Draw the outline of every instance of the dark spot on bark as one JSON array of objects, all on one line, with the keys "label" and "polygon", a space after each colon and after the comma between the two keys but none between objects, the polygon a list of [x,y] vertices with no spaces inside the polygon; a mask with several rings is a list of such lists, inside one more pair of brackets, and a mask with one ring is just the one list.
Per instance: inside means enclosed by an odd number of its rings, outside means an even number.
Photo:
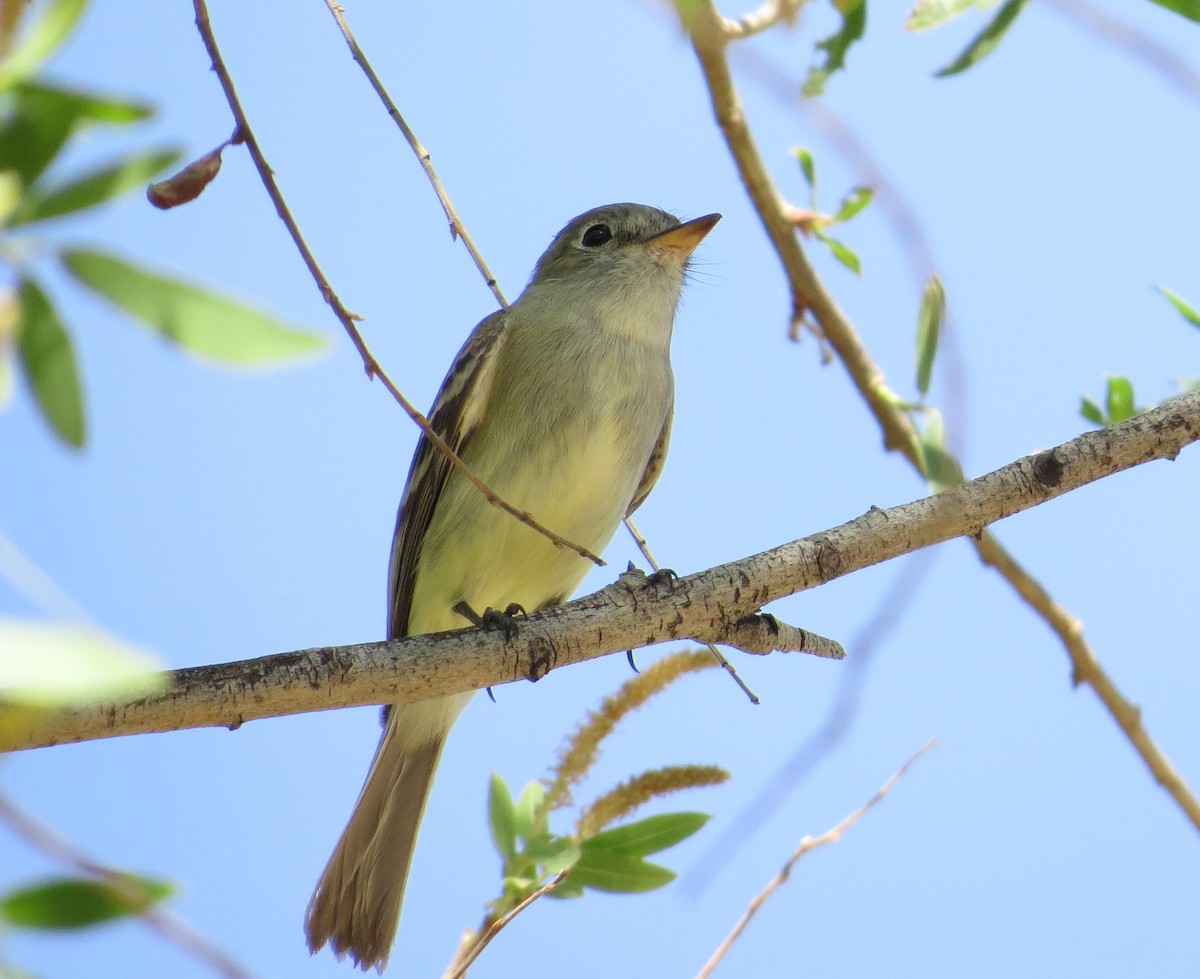
[{"label": "dark spot on bark", "polygon": [[817,546],[816,555],[817,564],[823,580],[829,580],[836,577],[842,572],[843,560],[839,549],[823,538]]},{"label": "dark spot on bark", "polygon": [[544,637],[536,637],[531,641],[530,652],[530,666],[527,678],[532,682],[536,682],[548,674],[552,668],[556,659],[556,652],[552,643]]},{"label": "dark spot on bark", "polygon": [[1034,457],[1032,465],[1035,477],[1043,485],[1049,488],[1056,488],[1060,483],[1066,466],[1057,456],[1055,450],[1051,449],[1041,453]]}]

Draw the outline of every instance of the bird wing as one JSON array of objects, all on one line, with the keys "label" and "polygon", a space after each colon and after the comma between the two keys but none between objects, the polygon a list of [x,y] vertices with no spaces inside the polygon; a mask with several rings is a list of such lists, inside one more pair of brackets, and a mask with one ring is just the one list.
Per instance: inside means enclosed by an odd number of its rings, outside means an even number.
[{"label": "bird wing", "polygon": [[670,433],[673,417],[673,407],[668,409],[663,425],[649,458],[634,496],[626,512],[626,517],[631,516],[642,504],[651,492],[661,473],[669,445]]},{"label": "bird wing", "polygon": [[[415,452],[398,513],[389,571],[389,603],[388,638],[399,638],[407,635],[417,563],[426,532],[451,469],[451,463],[423,434]],[[483,320],[465,342],[445,379],[429,414],[430,426],[461,458],[485,410],[489,400],[508,310],[499,310]]]}]

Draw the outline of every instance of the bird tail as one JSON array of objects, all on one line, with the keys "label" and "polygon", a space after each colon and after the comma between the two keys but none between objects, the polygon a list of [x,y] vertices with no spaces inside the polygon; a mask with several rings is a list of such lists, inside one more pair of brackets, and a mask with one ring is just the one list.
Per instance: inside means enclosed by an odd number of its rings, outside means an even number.
[{"label": "bird tail", "polygon": [[451,726],[470,695],[391,706],[385,729],[355,808],[317,884],[306,912],[305,928],[308,947],[314,953],[328,942],[339,959],[348,953],[360,969],[384,969],[394,939],[417,833],[438,761]]}]

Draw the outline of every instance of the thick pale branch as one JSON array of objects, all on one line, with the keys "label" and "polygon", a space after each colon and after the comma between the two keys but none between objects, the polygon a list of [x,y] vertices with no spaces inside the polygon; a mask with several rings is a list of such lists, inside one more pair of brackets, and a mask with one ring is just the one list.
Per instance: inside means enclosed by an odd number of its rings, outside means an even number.
[{"label": "thick pale branch", "polygon": [[[819,333],[835,351],[883,432],[885,447],[901,452],[918,471],[922,470],[921,454],[915,430],[905,413],[896,407],[900,400],[888,389],[883,373],[871,359],[854,328],[817,277],[798,242],[788,217],[788,207],[775,187],[753,141],[729,70],[726,49],[733,36],[710,0],[692,0],[685,20],[710,93],[713,111],[745,187],[779,257],[792,295],[793,334],[801,323],[815,320]],[[1070,659],[1076,681],[1089,683],[1156,779],[1168,791],[1195,826],[1200,831],[1200,802],[1190,791],[1141,724],[1139,713],[1121,694],[1087,644],[1078,620],[1052,599],[1043,587],[990,533],[984,532],[973,541],[983,561],[996,569],[1057,635]]]},{"label": "thick pale branch", "polygon": [[721,641],[744,652],[759,655],[769,654],[775,652],[801,652],[824,658],[841,659],[845,657],[844,648],[836,641],[786,623],[767,613],[748,616],[736,622],[730,635]]},{"label": "thick pale branch", "polygon": [[14,750],[124,735],[210,726],[236,727],[246,720],[357,705],[418,700],[521,679],[541,679],[550,669],[637,647],[673,640],[728,641],[741,622],[772,601],[909,552],[959,536],[976,536],[990,523],[1053,498],[1092,481],[1154,459],[1172,459],[1185,446],[1200,438],[1200,392],[1194,392],[1114,427],[1084,434],[1055,448],[1034,454],[941,494],[885,510],[876,508],[842,526],[662,585],[632,585],[627,576],[599,592],[528,617],[510,642],[497,633],[469,630],[347,647],[327,647],[279,654],[259,659],[174,671],[167,691],[144,698],[39,714],[31,722],[11,708],[0,712],[0,750]]}]

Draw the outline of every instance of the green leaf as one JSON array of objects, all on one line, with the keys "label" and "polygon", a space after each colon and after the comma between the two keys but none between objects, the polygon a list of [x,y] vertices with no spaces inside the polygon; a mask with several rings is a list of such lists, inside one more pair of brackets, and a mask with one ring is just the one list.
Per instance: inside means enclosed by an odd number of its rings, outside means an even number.
[{"label": "green leaf", "polygon": [[73,131],[89,123],[128,123],[147,118],[152,111],[142,104],[73,90],[30,83],[15,86],[8,109],[0,123],[0,170],[11,170],[17,173],[25,186],[31,185],[56,156]]},{"label": "green leaf", "polygon": [[1200,328],[1200,313],[1179,295],[1162,286],[1158,286],[1159,290],[1185,319],[1194,326]]},{"label": "green leaf", "polygon": [[76,279],[150,327],[158,334],[200,358],[231,366],[263,367],[314,354],[325,346],[325,337],[285,326],[272,317],[243,304],[175,279],[151,272],[104,253],[73,248],[60,254],[66,268]]},{"label": "green leaf", "polygon": [[964,481],[963,471],[959,462],[948,450],[945,443],[945,431],[940,413],[932,409],[928,411],[929,419],[918,437],[921,454],[922,471],[933,493],[939,493]]},{"label": "green leaf", "polygon": [[551,890],[545,896],[560,899],[573,899],[582,897],[584,890],[584,884],[580,881],[573,879],[571,875],[568,875]]},{"label": "green leaf", "polygon": [[815,236],[825,244],[837,260],[856,275],[861,275],[861,266],[859,258],[855,252],[841,242],[818,230],[814,230]]},{"label": "green leaf", "polygon": [[937,275],[932,275],[924,286],[918,316],[916,343],[916,386],[922,398],[927,394],[945,312],[945,298],[944,289]]},{"label": "green leaf", "polygon": [[1150,0],[1153,2],[1184,17],[1196,22],[1200,22],[1200,0]]},{"label": "green leaf", "polygon": [[1090,398],[1085,396],[1081,398],[1080,413],[1084,419],[1096,425],[1101,426],[1105,426],[1105,421],[1103,413],[1099,406]]},{"label": "green leaf", "polygon": [[20,203],[23,191],[22,182],[18,174],[10,170],[0,170],[0,227],[4,224],[6,219],[16,208]]},{"label": "green leaf", "polygon": [[88,0],[49,0],[38,19],[26,28],[19,42],[0,63],[0,91],[34,73],[45,59],[63,42],[75,26]]},{"label": "green leaf", "polygon": [[615,849],[591,846],[591,841],[585,841],[580,858],[572,867],[564,883],[568,882],[601,891],[612,893],[640,893],[663,887],[676,877],[675,873],[661,866],[647,862],[637,856]]},{"label": "green leaf", "polygon": [[525,853],[548,874],[556,874],[573,865],[579,858],[581,851],[580,845],[574,839],[546,834],[529,840]]},{"label": "green leaf", "polygon": [[825,53],[824,62],[812,67],[802,87],[802,93],[807,97],[814,97],[822,93],[829,77],[835,72],[844,68],[846,53],[851,45],[862,38],[866,24],[866,0],[845,0],[834,5],[844,19],[838,31],[826,38],[817,42],[816,48]]},{"label": "green leaf", "polygon": [[1027,0],[1007,0],[995,16],[956,59],[935,73],[935,77],[947,77],[964,71],[988,55],[998,45],[1021,11]]},{"label": "green leaf", "polygon": [[866,186],[857,186],[845,195],[838,209],[833,216],[834,222],[846,222],[862,211],[871,201],[873,197],[873,189]]},{"label": "green leaf", "polygon": [[546,787],[541,781],[532,781],[525,786],[516,802],[514,816],[514,824],[517,837],[527,840],[534,836],[539,827],[535,825],[537,821],[538,813],[546,794]]},{"label": "green leaf", "polygon": [[677,812],[654,815],[601,832],[585,841],[585,847],[618,850],[633,856],[642,857],[671,847],[699,831],[711,817],[707,814],[696,812]]},{"label": "green leaf", "polygon": [[130,124],[152,117],[154,110],[149,104],[120,97],[100,94],[95,92],[36,82],[28,82],[16,87],[22,101],[31,103],[43,111],[50,106],[61,106],[79,121],[120,125]]},{"label": "green leaf", "polygon": [[934,28],[959,16],[973,6],[982,10],[993,6],[996,0],[917,0],[906,19],[905,28],[912,32],[918,32]]},{"label": "green leaf", "polygon": [[5,654],[0,660],[0,700],[47,707],[86,703],[112,697],[148,694],[165,687],[168,682],[167,674],[158,671],[156,658],[147,651],[116,639],[93,627],[78,625],[59,625],[24,620],[0,618],[0,648]]},{"label": "green leaf", "polygon": [[158,151],[137,154],[56,187],[42,188],[35,186],[28,191],[18,206],[9,217],[6,225],[13,227],[81,211],[98,205],[134,189],[142,187],[163,170],[177,161],[180,155],[179,151]]},{"label": "green leaf", "polygon": [[515,854],[515,813],[513,800],[506,784],[498,774],[493,771],[490,781],[488,797],[488,814],[489,826],[493,842],[500,855],[507,860]]},{"label": "green leaf", "polygon": [[85,421],[81,385],[71,340],[47,296],[32,279],[21,277],[18,289],[17,349],[24,373],[39,409],[47,422],[63,441],[77,449],[85,443]]},{"label": "green leaf", "polygon": [[1132,383],[1127,377],[1111,375],[1107,379],[1107,424],[1115,424],[1124,421],[1138,413],[1135,403]]},{"label": "green leaf", "polygon": [[793,150],[802,171],[802,173],[810,189],[815,200],[816,185],[815,166],[811,152],[802,147],[798,147]]},{"label": "green leaf", "polygon": [[62,930],[79,928],[136,914],[172,895],[174,887],[168,882],[123,873],[117,883],[70,878],[57,878],[9,892],[0,901],[0,919],[11,925],[32,929]]},{"label": "green leaf", "polygon": [[1177,379],[1176,383],[1180,388],[1182,393],[1186,393],[1200,389],[1200,377],[1195,378]]}]

